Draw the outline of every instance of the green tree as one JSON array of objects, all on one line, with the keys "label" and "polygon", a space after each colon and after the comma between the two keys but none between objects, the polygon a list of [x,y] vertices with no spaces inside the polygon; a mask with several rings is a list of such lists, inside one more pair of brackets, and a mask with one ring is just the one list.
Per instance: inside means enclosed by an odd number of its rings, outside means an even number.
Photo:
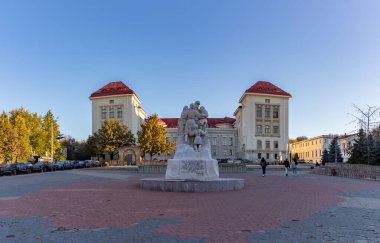
[{"label": "green tree", "polygon": [[53,152],[58,151],[60,151],[61,145],[57,138],[60,135],[58,122],[57,121],[54,117],[53,113],[49,110],[45,115],[43,118],[42,122],[43,140],[43,147],[44,151],[49,155],[47,156],[51,156],[51,140],[53,136]]},{"label": "green tree", "polygon": [[343,162],[343,159],[340,148],[338,144],[338,137],[334,137],[334,138],[331,142],[329,148],[328,154],[329,160],[329,162]]},{"label": "green tree", "polygon": [[358,138],[354,140],[354,144],[352,148],[351,157],[350,157],[348,162],[352,164],[366,164],[367,162],[366,158],[367,144],[367,136],[364,131],[364,129],[360,129],[358,134]]},{"label": "green tree", "polygon": [[332,162],[330,161],[329,160],[329,154],[327,149],[324,149],[323,152],[322,157],[322,161],[320,162],[324,165],[325,163]]},{"label": "green tree", "polygon": [[23,108],[17,108],[19,109],[15,109],[10,112],[10,119],[13,124],[15,122],[15,118],[19,116],[23,117],[27,125],[30,134],[29,139],[31,148],[33,155],[45,155],[46,149],[46,137],[49,135],[46,135],[42,128],[42,117],[40,116],[36,113],[31,113]]},{"label": "green tree", "polygon": [[8,163],[12,161],[13,159],[13,154],[12,147],[13,147],[12,143],[14,134],[13,135],[13,130],[12,125],[6,112],[2,112],[2,113],[0,117],[0,156],[3,162]]},{"label": "green tree", "polygon": [[135,145],[135,140],[134,136],[131,132],[126,125],[121,124],[120,120],[111,119],[107,119],[109,120],[105,120],[102,126],[97,133],[98,133],[98,141],[101,145],[103,153],[107,153],[111,155],[112,160],[114,155],[120,147],[125,146],[130,146]]},{"label": "green tree", "polygon": [[297,162],[298,162],[299,158],[298,152],[297,154],[296,152],[293,158],[294,161]]},{"label": "green tree", "polygon": [[146,119],[145,123],[141,125],[141,129],[138,133],[138,140],[140,148],[143,153],[144,158],[146,154],[150,154],[150,160],[152,160],[154,155],[161,153],[168,154],[175,150],[175,143],[170,143],[167,141],[166,132],[165,128],[161,125],[157,114],[154,114]]},{"label": "green tree", "polygon": [[103,153],[102,145],[101,140],[98,133],[96,133],[91,136],[89,136],[86,142],[86,151],[87,149],[90,153],[90,155],[95,155],[98,159],[96,160],[99,160],[100,155]]},{"label": "green tree", "polygon": [[30,158],[31,154],[31,149],[29,137],[30,137],[30,131],[27,127],[26,122],[23,116],[17,114],[15,118],[14,116],[12,127],[13,125],[13,140],[12,145],[13,157],[15,162],[27,161]]}]

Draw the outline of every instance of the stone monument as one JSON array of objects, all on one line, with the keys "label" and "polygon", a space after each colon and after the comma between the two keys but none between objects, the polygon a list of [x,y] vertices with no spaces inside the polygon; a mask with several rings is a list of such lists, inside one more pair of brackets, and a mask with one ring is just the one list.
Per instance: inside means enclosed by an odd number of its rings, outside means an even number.
[{"label": "stone monument", "polygon": [[239,179],[219,178],[219,174],[218,161],[211,158],[211,148],[207,129],[208,127],[207,121],[208,113],[205,107],[201,106],[198,100],[193,103],[184,107],[178,122],[178,136],[175,151],[174,158],[168,160],[167,170],[164,178],[143,179],[141,185],[144,189],[167,191],[190,192],[223,191],[240,189],[244,187],[244,179]]},{"label": "stone monument", "polygon": [[207,129],[207,121],[208,113],[204,107],[199,107],[201,102],[197,101],[189,105],[190,107],[185,106],[182,112],[181,117],[179,120],[178,135],[174,158],[169,160],[165,177],[167,179],[199,180],[219,179],[218,161],[211,158],[211,149]]}]

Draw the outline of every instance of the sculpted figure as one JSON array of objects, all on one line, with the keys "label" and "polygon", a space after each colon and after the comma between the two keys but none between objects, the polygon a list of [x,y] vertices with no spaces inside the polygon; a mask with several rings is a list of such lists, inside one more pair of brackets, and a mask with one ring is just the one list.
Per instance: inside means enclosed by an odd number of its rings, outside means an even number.
[{"label": "sculpted figure", "polygon": [[[190,105],[190,109],[188,109],[185,115],[186,120],[185,133],[185,141],[187,141],[189,140],[189,136],[193,137],[195,135],[190,135],[190,129],[193,129],[193,127],[198,128],[197,121],[200,117],[200,113],[195,109],[195,105],[193,103],[191,104]],[[191,145],[193,144],[189,142],[190,146]]]},{"label": "sculpted figure", "polygon": [[195,136],[194,140],[193,144],[194,142],[193,148],[194,146],[194,150],[199,152],[202,146],[203,142],[202,137],[200,137],[206,135],[206,131],[205,133],[201,128],[200,130],[199,128],[194,131]]},{"label": "sculpted figure", "polygon": [[208,113],[206,109],[202,106],[200,108],[200,120],[198,122],[199,128],[203,130],[202,131],[206,132],[207,126],[208,128],[207,123],[207,121]]},{"label": "sculpted figure", "polygon": [[187,107],[189,106],[184,106],[183,110],[181,114],[181,116],[178,122],[178,136],[182,136],[185,135],[186,116],[186,114],[189,108]]}]

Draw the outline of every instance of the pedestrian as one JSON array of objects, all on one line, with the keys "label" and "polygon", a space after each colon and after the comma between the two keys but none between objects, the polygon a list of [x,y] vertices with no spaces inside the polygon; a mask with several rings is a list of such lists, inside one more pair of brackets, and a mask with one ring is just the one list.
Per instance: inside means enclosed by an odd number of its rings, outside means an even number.
[{"label": "pedestrian", "polygon": [[264,158],[262,158],[260,163],[262,170],[262,177],[264,177],[266,173],[267,162],[266,161]]},{"label": "pedestrian", "polygon": [[295,175],[297,174],[297,166],[298,164],[296,160],[292,160],[291,165],[292,170],[292,174]]},{"label": "pedestrian", "polygon": [[290,164],[287,158],[286,158],[284,162],[285,170],[285,175],[288,176],[288,169],[290,168]]}]

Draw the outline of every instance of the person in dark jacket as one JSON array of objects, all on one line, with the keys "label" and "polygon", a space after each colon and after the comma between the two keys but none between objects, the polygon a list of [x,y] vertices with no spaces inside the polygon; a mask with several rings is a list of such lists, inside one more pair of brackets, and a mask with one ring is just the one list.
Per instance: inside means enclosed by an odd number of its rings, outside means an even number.
[{"label": "person in dark jacket", "polygon": [[285,170],[285,175],[288,176],[288,169],[290,168],[290,164],[287,158],[286,158],[284,162]]},{"label": "person in dark jacket", "polygon": [[266,161],[264,158],[262,158],[260,163],[262,170],[262,176],[264,177],[266,173],[267,162]]}]

